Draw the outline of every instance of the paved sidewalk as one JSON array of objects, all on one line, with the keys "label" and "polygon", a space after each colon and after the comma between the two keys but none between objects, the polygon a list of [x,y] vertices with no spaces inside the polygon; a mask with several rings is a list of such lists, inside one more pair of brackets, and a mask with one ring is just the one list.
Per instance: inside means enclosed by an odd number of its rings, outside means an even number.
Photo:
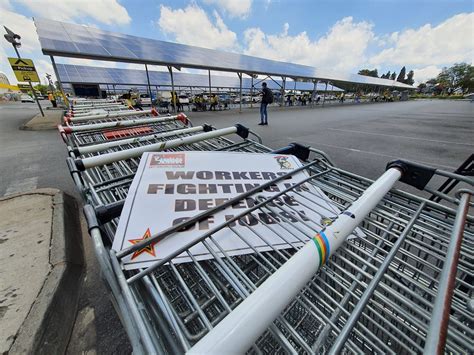
[{"label": "paved sidewalk", "polygon": [[0,353],[63,353],[67,346],[75,317],[82,273],[82,261],[81,234],[76,203],[72,198],[55,189],[41,189],[30,192],[11,195],[0,199],[0,280]]},{"label": "paved sidewalk", "polygon": [[50,110],[43,110],[45,115],[44,117],[39,113],[35,116],[29,121],[20,127],[20,129],[25,130],[49,130],[56,129],[58,124],[61,124],[63,116],[64,110],[62,109],[52,109]]}]

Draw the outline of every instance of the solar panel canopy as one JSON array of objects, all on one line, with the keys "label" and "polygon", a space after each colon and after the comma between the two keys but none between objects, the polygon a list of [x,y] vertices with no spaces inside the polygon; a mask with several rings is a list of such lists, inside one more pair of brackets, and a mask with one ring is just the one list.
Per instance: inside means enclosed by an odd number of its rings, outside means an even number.
[{"label": "solar panel canopy", "polygon": [[[57,64],[58,75],[62,83],[104,84],[115,85],[127,85],[131,86],[140,85],[144,86],[147,85],[146,70],[110,68],[61,64]],[[173,73],[174,83],[175,87],[192,87],[209,88],[209,79],[208,75],[184,73]],[[227,76],[211,75],[211,87],[235,89],[240,88],[240,82],[237,76],[233,77]],[[169,72],[153,71],[149,70],[150,85],[155,86],[172,86]],[[315,88],[313,83],[287,81],[286,85],[286,89],[293,89],[301,91],[311,91]],[[281,80],[265,80],[270,89],[279,90],[283,84]],[[242,78],[242,87],[249,90],[252,86],[252,82],[251,78]],[[324,83],[318,83],[317,88],[318,91],[325,91],[326,87]],[[341,91],[343,90],[335,86],[328,86],[327,91]],[[260,84],[255,85],[258,81],[254,80],[254,86],[259,88]]]},{"label": "solar panel canopy", "polygon": [[344,74],[329,72],[325,73],[311,66],[283,62],[234,53],[139,37],[107,31],[82,25],[72,24],[46,19],[34,19],[43,53],[47,55],[122,62],[141,63],[223,71],[230,71],[242,73],[272,75],[307,80],[326,80],[330,81],[413,89],[412,86],[386,79],[368,77],[355,74]]}]

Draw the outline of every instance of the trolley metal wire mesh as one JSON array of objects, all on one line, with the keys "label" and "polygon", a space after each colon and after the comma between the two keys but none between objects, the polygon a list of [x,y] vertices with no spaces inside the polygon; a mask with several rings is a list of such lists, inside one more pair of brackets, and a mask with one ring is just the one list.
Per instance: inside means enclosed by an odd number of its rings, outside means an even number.
[{"label": "trolley metal wire mesh", "polygon": [[[251,348],[249,353],[326,353],[337,341],[343,327],[349,327],[349,336],[344,345],[344,353],[401,353],[422,352],[438,287],[438,282],[455,216],[455,211],[400,191],[392,191],[381,201],[360,226],[366,237],[353,239],[345,244],[306,286]],[[263,282],[297,251],[302,244],[289,245],[289,249],[260,252],[238,257],[226,255],[214,235],[219,230],[213,230],[200,241],[213,256],[214,260],[198,261],[189,247],[176,253],[185,252],[193,261],[186,264],[174,264],[171,257],[160,262],[158,266],[139,279],[134,272],[122,272],[118,262],[111,261],[117,275],[124,275],[129,280],[121,286],[130,292],[130,307],[140,309],[140,318],[152,344],[160,350],[185,352]],[[295,196],[309,208],[315,207],[312,199],[301,193],[301,187],[295,186],[273,200],[260,200],[257,193],[252,198],[254,206],[219,228],[227,228],[233,231],[235,237],[244,241],[251,236],[264,239],[266,235],[258,235],[251,226],[256,220],[265,225],[269,233],[276,233],[275,225],[282,226],[303,242],[324,226],[320,221],[307,220],[296,212],[289,202]],[[446,348],[447,352],[462,353],[471,348],[473,312],[468,306],[472,298],[472,254],[474,246],[474,231],[473,218],[469,217],[465,227],[464,240],[461,248]],[[342,210],[355,201],[369,184],[367,180],[319,162],[311,167],[312,176],[307,183],[319,187]],[[364,308],[361,317],[349,324],[348,319],[357,306]],[[367,287],[376,277],[380,277],[372,295],[366,296]],[[246,227],[247,233],[238,232],[233,226],[234,222]],[[287,221],[298,219],[303,227],[296,227]],[[333,216],[335,211],[327,210],[327,217]],[[146,344],[147,334],[141,334],[142,340]],[[389,267],[381,274],[385,263]]]},{"label": "trolley metal wire mesh", "polygon": [[65,142],[72,147],[78,147],[123,139],[130,137],[139,137],[147,135],[161,133],[187,127],[192,124],[188,121],[186,125],[183,121],[164,117],[163,119],[153,119],[149,121],[144,119],[136,121],[134,125],[126,126],[98,128],[85,131],[80,131],[68,133],[65,132],[65,127],[60,127],[60,132]]},{"label": "trolley metal wire mesh", "polygon": [[[309,184],[322,190],[340,211],[346,209],[368,188],[372,181],[336,168],[323,159],[315,159],[307,169],[309,176],[304,184],[292,186],[271,198],[263,198],[258,190],[244,198],[248,207],[232,219],[203,235],[198,242],[214,257],[210,260],[198,260],[190,244],[170,257],[148,268],[135,271],[123,271],[120,263],[122,255],[109,251],[110,241],[115,233],[118,217],[100,225],[96,220],[94,207],[86,206],[85,210],[101,269],[112,291],[114,303],[136,352],[181,353],[188,351],[301,248],[304,243],[339,213],[329,208],[320,220],[309,220],[292,205],[292,199],[296,199],[307,208],[316,210],[317,198],[311,198],[312,191],[303,185]],[[247,353],[419,353],[424,350],[436,296],[439,292],[440,279],[456,217],[456,210],[393,188],[359,225],[365,236],[348,240],[314,276],[251,347]],[[472,350],[473,306],[472,284],[474,241],[474,217],[468,216],[465,222],[464,237],[460,250],[449,321],[445,351],[449,353],[465,353]],[[86,183],[90,201],[96,208],[125,199],[140,158],[133,158],[88,169],[80,175]],[[252,247],[248,238],[257,238],[265,242],[268,235],[278,235],[288,248],[262,252],[254,248],[253,253],[241,256],[230,256],[224,251],[216,234],[224,228],[231,231],[232,235]],[[222,137],[175,148],[169,150],[220,150],[258,152],[270,152],[269,148],[250,140],[235,143]],[[101,143],[104,139],[88,132],[88,138],[81,141],[75,136],[77,146]],[[173,258],[182,253],[189,256],[191,263],[175,264]],[[301,243],[288,243],[281,228],[298,239]],[[253,227],[255,223],[264,225],[266,233],[259,232]],[[105,152],[136,147],[128,144]],[[440,196],[451,203],[460,201]],[[178,225],[169,235],[180,231]],[[236,223],[246,231],[235,228]]]},{"label": "trolley metal wire mesh", "polygon": [[130,110],[129,108],[123,105],[114,105],[110,106],[92,107],[80,109],[82,108],[72,108],[68,110],[67,115],[68,116],[73,117],[77,117],[97,115],[109,112],[124,112]]}]

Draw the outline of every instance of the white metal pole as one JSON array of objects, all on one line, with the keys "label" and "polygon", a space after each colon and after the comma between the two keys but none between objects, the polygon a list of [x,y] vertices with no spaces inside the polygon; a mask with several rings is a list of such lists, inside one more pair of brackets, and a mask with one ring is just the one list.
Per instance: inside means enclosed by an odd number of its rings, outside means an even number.
[{"label": "white metal pole", "polygon": [[74,113],[74,116],[70,115],[70,114],[65,116],[68,117],[76,117],[74,118],[93,116],[101,115],[107,113],[129,112],[130,110],[124,106],[120,107],[118,106],[114,107],[110,107],[108,106],[106,107],[100,107],[94,108],[90,110],[78,113]]},{"label": "white metal pole", "polygon": [[76,148],[79,154],[85,154],[103,151],[111,148],[127,144],[145,142],[150,140],[163,138],[171,136],[203,131],[204,127],[202,126],[197,126],[191,128],[174,130],[162,133],[155,134],[138,137],[123,139],[94,145],[90,145]]},{"label": "white metal pole", "polygon": [[141,156],[145,152],[154,151],[158,152],[167,149],[175,148],[182,145],[195,143],[201,141],[226,135],[232,134],[237,132],[237,127],[234,126],[191,136],[179,138],[173,140],[160,142],[144,146],[137,147],[121,151],[95,156],[85,158],[80,160],[76,160],[79,169],[83,170],[97,166],[107,164],[121,160],[133,158]]},{"label": "white metal pole", "polygon": [[365,217],[379,202],[401,176],[401,172],[396,168],[390,168],[378,179],[345,211],[341,213],[333,223],[314,237],[249,296],[194,346],[186,353],[191,354],[241,354],[246,352],[258,338],[310,280],[319,269],[340,246]]},{"label": "white metal pole", "polygon": [[121,103],[112,101],[104,101],[102,102],[93,103],[88,103],[78,104],[77,102],[72,106],[74,106],[74,110],[83,110],[85,109],[97,107],[104,106],[123,105]]},{"label": "white metal pole", "polygon": [[140,116],[152,114],[156,116],[158,112],[154,109],[144,111],[136,110],[132,110],[122,111],[116,112],[112,111],[105,114],[92,114],[88,116],[75,116],[68,118],[68,121],[73,122],[85,121],[92,120],[108,118],[115,118],[133,116]]},{"label": "white metal pole", "polygon": [[65,133],[69,134],[75,132],[83,131],[96,130],[107,128],[116,128],[132,126],[150,123],[159,123],[174,120],[181,120],[184,124],[188,121],[184,114],[180,114],[178,115],[172,116],[158,117],[137,119],[133,119],[121,121],[111,122],[98,123],[94,124],[87,124],[75,126],[68,126],[64,127]]},{"label": "white metal pole", "polygon": [[239,95],[240,99],[239,104],[239,113],[242,113],[242,75],[241,73],[237,73],[237,74],[239,78]]}]

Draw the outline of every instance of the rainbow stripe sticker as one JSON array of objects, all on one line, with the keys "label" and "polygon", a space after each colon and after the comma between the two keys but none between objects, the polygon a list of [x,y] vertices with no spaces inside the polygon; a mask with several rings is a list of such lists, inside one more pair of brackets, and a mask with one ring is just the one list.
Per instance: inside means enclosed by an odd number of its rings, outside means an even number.
[{"label": "rainbow stripe sticker", "polygon": [[314,242],[316,246],[319,256],[320,264],[319,262],[319,267],[320,267],[325,263],[326,263],[329,257],[330,253],[330,245],[326,235],[325,236],[324,232],[319,232],[313,239]]}]

